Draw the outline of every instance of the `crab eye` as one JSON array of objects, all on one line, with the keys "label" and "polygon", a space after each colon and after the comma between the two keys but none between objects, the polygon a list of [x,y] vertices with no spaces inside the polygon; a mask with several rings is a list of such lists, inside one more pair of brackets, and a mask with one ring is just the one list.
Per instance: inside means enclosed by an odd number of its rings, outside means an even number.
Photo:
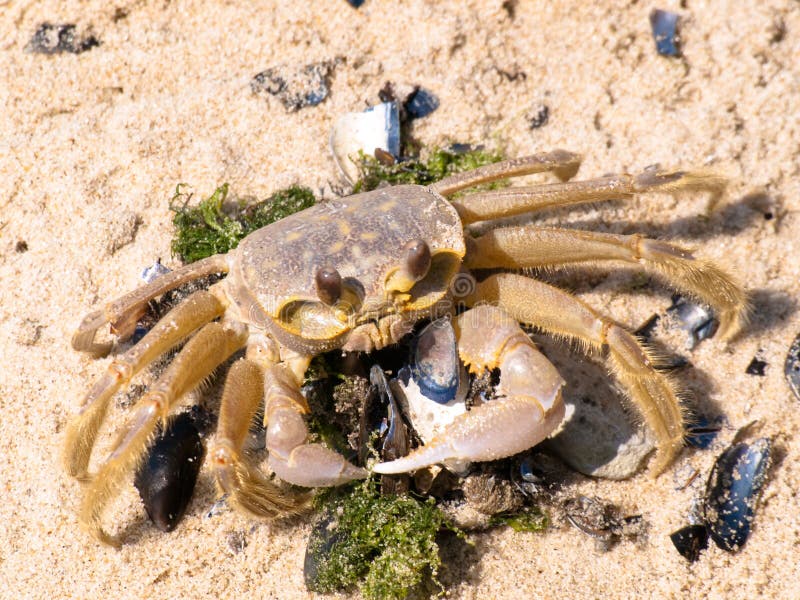
[{"label": "crab eye", "polygon": [[388,277],[386,283],[386,291],[391,292],[407,293],[417,282],[426,277],[431,267],[432,261],[432,256],[430,248],[424,240],[418,238],[410,241],[403,246],[400,265]]},{"label": "crab eye", "polygon": [[315,276],[315,282],[317,295],[324,304],[330,306],[334,305],[340,298],[342,294],[342,280],[341,276],[337,270],[330,266],[325,266],[317,269]]},{"label": "crab eye", "polygon": [[403,249],[405,269],[412,280],[418,281],[423,278],[429,271],[431,264],[431,252],[427,243],[421,239],[416,239],[406,243]]}]

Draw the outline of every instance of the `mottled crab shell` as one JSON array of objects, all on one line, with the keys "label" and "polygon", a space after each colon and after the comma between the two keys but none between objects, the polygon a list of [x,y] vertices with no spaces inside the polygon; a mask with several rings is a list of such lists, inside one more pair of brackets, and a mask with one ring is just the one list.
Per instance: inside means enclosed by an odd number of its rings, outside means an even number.
[{"label": "mottled crab shell", "polygon": [[[424,186],[405,185],[371,191],[321,203],[254,232],[241,242],[230,262],[229,285],[230,295],[249,322],[266,328],[284,345],[297,350],[320,352],[342,346],[355,326],[397,312],[424,313],[446,296],[450,282],[458,271],[465,253],[462,224],[455,209],[441,195]],[[403,245],[414,239],[423,239],[431,249],[431,266],[427,275],[416,283],[400,303],[386,296],[385,284],[388,277],[401,266]],[[315,288],[315,275],[318,269],[329,265],[340,272],[345,290],[338,304],[330,308],[320,301]]]}]

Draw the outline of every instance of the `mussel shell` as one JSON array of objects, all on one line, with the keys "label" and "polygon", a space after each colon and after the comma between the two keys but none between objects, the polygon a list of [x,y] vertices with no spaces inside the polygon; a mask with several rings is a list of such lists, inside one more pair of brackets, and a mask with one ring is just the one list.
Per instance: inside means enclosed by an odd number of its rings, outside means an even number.
[{"label": "mussel shell", "polygon": [[785,363],[784,372],[790,387],[795,396],[800,400],[800,334],[794,340],[788,352]]},{"label": "mussel shell", "polygon": [[149,450],[145,461],[135,475],[135,483],[151,521],[162,531],[168,532],[173,530],[182,517],[192,496],[205,453],[199,430],[191,413],[184,412],[170,421],[164,431],[160,432]]},{"label": "mussel shell", "polygon": [[416,337],[413,344],[410,368],[412,376],[425,397],[438,403],[445,404],[453,400],[458,393],[462,370],[458,354],[456,336],[449,318],[440,318],[427,325]]},{"label": "mussel shell", "polygon": [[720,548],[729,551],[736,551],[746,542],[754,518],[757,501],[765,481],[770,462],[771,452],[771,441],[767,438],[759,438],[751,444],[741,443],[729,447],[718,457],[708,481],[704,506],[705,518],[711,537]]},{"label": "mussel shell", "polygon": [[465,400],[469,385],[469,378],[459,358],[456,336],[449,318],[445,317],[431,322],[420,331],[412,341],[409,363],[400,369],[396,382],[398,397],[410,423],[422,441],[426,443],[442,432],[457,416],[467,411]]}]

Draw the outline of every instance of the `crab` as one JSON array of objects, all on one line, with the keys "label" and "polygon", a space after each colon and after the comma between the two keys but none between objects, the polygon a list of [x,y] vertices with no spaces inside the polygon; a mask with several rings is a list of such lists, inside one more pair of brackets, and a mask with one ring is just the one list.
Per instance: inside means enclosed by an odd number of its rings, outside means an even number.
[{"label": "crab", "polygon": [[[657,439],[657,451],[649,469],[654,476],[666,469],[683,445],[684,419],[674,383],[657,365],[653,355],[624,327],[558,287],[512,271],[600,265],[617,261],[665,279],[668,284],[711,305],[718,312],[720,337],[730,340],[742,326],[748,306],[744,289],[716,265],[676,245],[643,237],[530,225],[495,228],[475,238],[464,230],[470,224],[562,206],[631,198],[640,193],[721,192],[725,181],[709,173],[648,169],[637,175],[623,174],[572,182],[581,161],[577,154],[558,150],[501,162],[450,176],[430,186],[397,185],[321,203],[249,234],[235,250],[180,267],[86,315],[72,339],[73,348],[102,357],[113,344],[96,340],[97,331],[108,323],[123,338],[129,335],[151,299],[192,280],[220,272],[228,275],[205,290],[196,291],[164,316],[136,345],[116,356],[90,389],[80,411],[67,427],[64,458],[67,473],[87,482],[79,522],[93,537],[115,546],[121,542],[102,528],[103,510],[121,490],[127,476],[140,465],[159,425],[165,423],[181,398],[237,352],[244,351],[229,369],[223,390],[216,433],[209,457],[216,482],[234,506],[257,517],[274,517],[300,511],[309,497],[278,486],[244,451],[245,438],[255,416],[263,410],[269,468],[280,480],[308,488],[334,486],[369,475],[323,444],[310,442],[305,416],[310,410],[300,387],[312,357],[333,350],[369,352],[399,342],[420,320],[453,314],[460,358],[474,373],[499,368],[498,397],[459,416],[436,437],[403,458],[370,466],[374,472],[386,474],[412,471],[438,463],[493,460],[522,452],[546,438],[565,416],[561,375],[536,347],[519,323],[600,352]],[[90,457],[113,395],[149,363],[188,338],[175,359],[138,402],[106,459],[90,474]],[[539,172],[552,172],[560,182],[453,195],[482,183]]]}]

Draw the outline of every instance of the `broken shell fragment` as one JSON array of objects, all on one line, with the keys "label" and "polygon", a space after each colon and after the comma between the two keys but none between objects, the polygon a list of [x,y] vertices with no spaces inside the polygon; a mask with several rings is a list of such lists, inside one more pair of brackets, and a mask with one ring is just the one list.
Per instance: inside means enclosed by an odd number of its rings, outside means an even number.
[{"label": "broken shell fragment", "polygon": [[680,19],[679,14],[659,9],[653,9],[650,14],[649,18],[657,52],[662,56],[677,57],[681,55],[680,44],[680,37],[678,33]]},{"label": "broken shell fragment", "polygon": [[168,532],[173,530],[182,517],[191,499],[204,456],[205,450],[194,418],[190,412],[184,412],[169,422],[165,430],[160,433],[151,447],[143,464],[137,472],[134,482],[150,519],[160,530]]},{"label": "broken shell fragment", "polygon": [[396,158],[400,152],[400,123],[398,105],[394,102],[385,102],[372,107],[365,111],[344,114],[337,120],[332,129],[330,139],[331,150],[341,171],[351,183],[355,183],[359,178],[360,171],[357,162],[359,151],[368,156],[374,156],[376,149],[384,150]]},{"label": "broken shell fragment", "polygon": [[[370,371],[370,388],[363,405],[360,427],[360,452],[361,463],[365,464],[372,446],[382,461],[390,461],[407,455],[410,447],[409,438],[400,410],[382,368],[375,364]],[[408,490],[410,478],[407,474],[395,476],[382,476],[381,481],[383,493],[402,493]]]},{"label": "broken shell fragment", "polygon": [[667,309],[667,313],[676,321],[678,326],[689,334],[686,347],[690,350],[703,340],[711,337],[715,334],[719,324],[712,312],[705,306],[691,302],[679,295],[673,295],[672,300],[672,305]]},{"label": "broken shell fragment", "polygon": [[709,535],[706,525],[688,525],[670,534],[670,538],[673,544],[680,554],[690,562],[694,562],[699,559],[700,552],[708,548],[708,539]]},{"label": "broken shell fragment", "polygon": [[704,506],[705,516],[710,535],[719,548],[732,552],[737,551],[747,540],[755,514],[756,505],[765,481],[770,462],[772,444],[769,438],[760,438],[751,444],[741,443],[729,447],[718,457],[708,481]]}]

